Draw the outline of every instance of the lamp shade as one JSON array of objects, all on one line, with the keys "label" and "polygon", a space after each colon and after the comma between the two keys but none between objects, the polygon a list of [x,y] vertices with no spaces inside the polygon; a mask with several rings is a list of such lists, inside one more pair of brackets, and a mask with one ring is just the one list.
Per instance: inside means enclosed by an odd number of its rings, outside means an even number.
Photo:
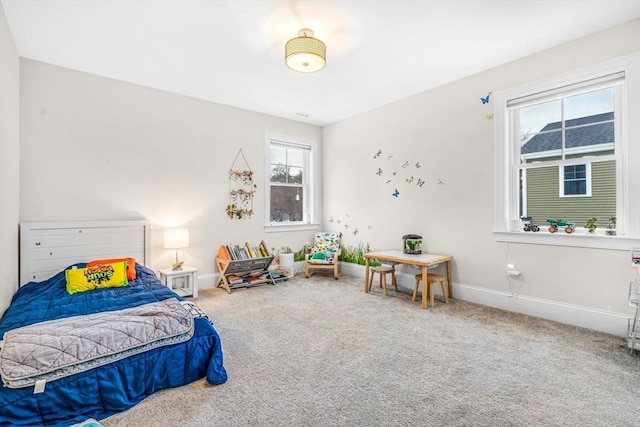
[{"label": "lamp shade", "polygon": [[326,46],[322,41],[313,37],[314,34],[312,30],[305,28],[298,31],[299,36],[289,40],[285,46],[285,62],[288,67],[295,71],[302,72],[315,72],[321,70],[326,65]]},{"label": "lamp shade", "polygon": [[189,246],[189,233],[187,228],[175,228],[171,229],[164,229],[164,247],[170,249],[185,248]]}]

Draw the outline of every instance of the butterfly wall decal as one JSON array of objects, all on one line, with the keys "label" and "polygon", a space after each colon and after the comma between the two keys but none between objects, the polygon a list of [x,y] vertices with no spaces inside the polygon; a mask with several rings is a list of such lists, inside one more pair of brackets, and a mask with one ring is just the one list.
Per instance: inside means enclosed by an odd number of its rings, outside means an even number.
[{"label": "butterfly wall decal", "polygon": [[333,217],[330,217],[329,222],[331,223],[335,222],[334,221]]},{"label": "butterfly wall decal", "polygon": [[391,180],[387,180],[386,182],[387,184],[391,182]]},{"label": "butterfly wall decal", "polygon": [[381,176],[383,172],[381,168],[378,168],[378,172],[377,170],[376,175]]},{"label": "butterfly wall decal", "polygon": [[392,194],[394,197],[398,197],[399,196],[399,192],[396,188],[393,194],[392,192]]},{"label": "butterfly wall decal", "polygon": [[382,153],[382,151],[380,148],[377,153],[374,155],[374,159],[379,157]]},{"label": "butterfly wall decal", "polygon": [[358,234],[358,230],[356,228],[353,232],[353,235],[357,235]]},{"label": "butterfly wall decal", "polygon": [[486,97],[481,97],[480,99],[483,105],[489,103],[491,92],[489,92]]},{"label": "butterfly wall decal", "polygon": [[417,162],[415,166],[416,168],[420,168],[421,166],[419,162]]},{"label": "butterfly wall decal", "polygon": [[422,187],[425,182],[425,181],[419,178],[418,177],[417,185],[421,187]]},{"label": "butterfly wall decal", "polygon": [[414,178],[412,175],[411,177],[406,179],[406,182],[410,184],[411,183],[413,182]]},{"label": "butterfly wall decal", "polygon": [[492,114],[486,115],[486,119],[489,120],[493,120],[494,116],[493,112]]},{"label": "butterfly wall decal", "polygon": [[406,160],[401,166],[402,168],[406,168],[409,164],[408,160],[407,162]]}]

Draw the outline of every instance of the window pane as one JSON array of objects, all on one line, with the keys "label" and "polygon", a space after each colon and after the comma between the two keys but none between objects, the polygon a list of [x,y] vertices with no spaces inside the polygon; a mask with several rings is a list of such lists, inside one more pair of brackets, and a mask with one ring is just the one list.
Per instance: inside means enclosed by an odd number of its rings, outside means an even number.
[{"label": "window pane", "polygon": [[290,167],[288,173],[288,183],[297,184],[302,184],[303,180],[303,169],[298,167]]},{"label": "window pane", "polygon": [[564,99],[564,107],[566,134],[565,139],[565,146],[567,158],[598,155],[614,154],[614,88],[606,88],[595,91],[568,97]]},{"label": "window pane", "polygon": [[273,183],[286,183],[288,175],[288,167],[284,164],[279,164],[273,165],[272,163],[271,168],[270,181]]},{"label": "window pane", "polygon": [[612,113],[614,110],[614,90],[612,87],[568,97],[564,99],[564,112],[566,121],[607,113]]},{"label": "window pane", "polygon": [[560,128],[561,116],[561,100],[555,100],[525,107],[520,109],[520,135],[521,145],[524,144],[536,134],[543,131],[548,131]]},{"label": "window pane", "polygon": [[[560,174],[557,166],[551,166],[526,169],[526,179],[523,186],[523,196],[526,208],[522,215],[532,217],[532,223],[546,225],[546,218],[562,219],[573,222],[576,227],[582,227],[588,218],[593,217],[598,218],[598,224],[606,225],[606,220],[609,216],[616,215],[616,161],[595,162],[591,164],[591,197],[560,197],[559,182]],[[564,175],[563,189],[565,195],[582,195],[587,194],[586,165],[578,165],[564,166]]]},{"label": "window pane", "polygon": [[289,166],[302,167],[303,165],[303,151],[299,149],[292,148],[288,148],[287,151],[287,162]]},{"label": "window pane", "polygon": [[587,190],[586,181],[584,180],[576,180],[572,181],[565,181],[564,192],[565,195],[585,195]]},{"label": "window pane", "polygon": [[275,222],[290,221],[302,221],[303,215],[303,188],[299,187],[283,186],[272,185],[270,195],[271,221]]},{"label": "window pane", "polygon": [[273,145],[273,143],[270,147],[270,162],[275,165],[280,164],[286,164],[287,159],[286,158],[286,148],[281,146]]}]

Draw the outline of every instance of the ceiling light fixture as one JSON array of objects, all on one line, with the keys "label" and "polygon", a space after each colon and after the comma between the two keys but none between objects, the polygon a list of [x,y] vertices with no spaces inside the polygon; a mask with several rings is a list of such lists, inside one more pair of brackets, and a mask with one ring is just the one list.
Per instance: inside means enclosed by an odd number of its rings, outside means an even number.
[{"label": "ceiling light fixture", "polygon": [[321,70],[326,65],[326,46],[322,41],[313,37],[314,35],[313,31],[307,28],[304,28],[298,31],[298,37],[289,40],[285,46],[285,62],[288,67],[295,71],[309,73]]}]

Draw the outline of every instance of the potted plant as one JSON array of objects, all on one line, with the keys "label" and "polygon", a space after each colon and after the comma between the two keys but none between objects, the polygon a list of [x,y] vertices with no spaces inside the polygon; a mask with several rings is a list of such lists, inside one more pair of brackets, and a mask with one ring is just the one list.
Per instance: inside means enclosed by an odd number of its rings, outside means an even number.
[{"label": "potted plant", "polygon": [[592,218],[588,218],[584,226],[586,230],[590,233],[594,233],[597,228],[597,223],[596,225],[597,218],[595,217],[590,217]]},{"label": "potted plant", "polygon": [[278,256],[279,260],[278,262],[280,270],[285,270],[289,273],[287,277],[293,277],[295,273],[294,266],[294,254],[291,248],[287,246],[283,246],[279,251]]},{"label": "potted plant", "polygon": [[605,234],[611,236],[615,236],[616,234],[616,230],[617,220],[616,216],[610,216],[608,220],[607,227],[606,231],[605,229]]}]

